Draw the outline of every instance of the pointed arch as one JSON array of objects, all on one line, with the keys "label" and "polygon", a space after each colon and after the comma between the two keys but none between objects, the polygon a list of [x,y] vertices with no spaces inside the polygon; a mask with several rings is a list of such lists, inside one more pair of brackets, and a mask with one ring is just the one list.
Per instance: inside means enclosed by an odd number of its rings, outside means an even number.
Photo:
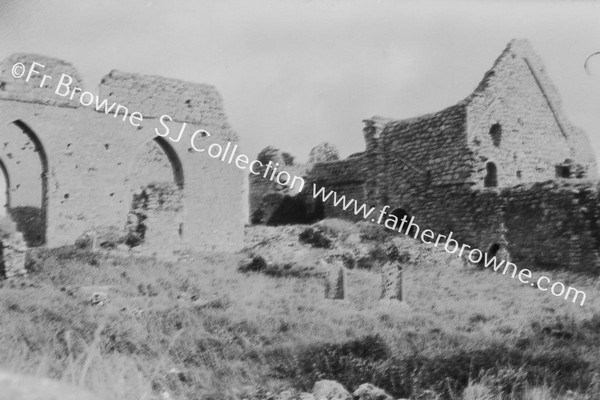
[{"label": "pointed arch", "polygon": [[8,182],[8,178],[14,178],[13,173],[20,168],[28,168],[23,165],[19,166],[11,164],[10,160],[5,160],[2,166],[8,185],[7,201],[10,201],[10,207],[6,209],[17,224],[17,229],[22,232],[26,241],[29,246],[38,246],[46,244],[48,197],[48,173],[49,169],[48,157],[44,147],[40,139],[31,127],[22,120],[18,119],[7,124],[8,126],[12,125],[22,132],[33,145],[33,152],[37,153],[37,157],[40,163],[40,205],[39,210],[27,204],[17,204],[12,198],[10,191],[15,189],[11,186],[18,183],[12,181]]},{"label": "pointed arch", "polygon": [[[7,214],[10,207],[10,177],[8,173],[8,171],[4,163],[0,157],[0,169],[2,173],[4,181],[5,186],[4,189],[5,193],[4,194],[5,204],[0,204],[0,207],[4,207],[5,209],[3,214]],[[1,177],[0,177],[1,180],[3,178]]]},{"label": "pointed arch", "polygon": [[170,242],[175,243],[184,240],[185,233],[184,224],[184,191],[185,179],[183,166],[178,154],[170,143],[159,135],[143,142],[133,155],[126,181],[130,189],[126,194],[126,200],[130,205],[125,228],[129,235],[128,244],[133,247],[141,245],[154,246],[160,243]]},{"label": "pointed arch", "polygon": [[157,143],[167,156],[172,168],[174,181],[180,190],[184,188],[184,178],[183,167],[180,159],[173,147],[162,137],[156,136],[153,140]]}]

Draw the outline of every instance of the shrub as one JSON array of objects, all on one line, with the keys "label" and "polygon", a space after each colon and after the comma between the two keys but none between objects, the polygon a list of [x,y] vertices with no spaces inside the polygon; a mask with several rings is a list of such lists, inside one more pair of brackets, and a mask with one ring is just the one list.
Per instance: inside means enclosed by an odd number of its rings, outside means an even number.
[{"label": "shrub", "polygon": [[333,248],[333,242],[325,233],[324,229],[317,225],[306,228],[303,232],[300,233],[299,238],[300,242],[319,248]]},{"label": "shrub", "polygon": [[359,221],[356,225],[359,230],[360,234],[361,240],[366,241],[378,241],[382,242],[385,241],[397,233],[398,232],[385,228],[385,226],[366,221]]},{"label": "shrub", "polygon": [[326,263],[331,263],[337,260],[341,261],[346,268],[352,269],[356,266],[356,262],[354,254],[348,250],[336,252],[329,255],[325,258]]},{"label": "shrub", "polygon": [[23,236],[28,246],[31,247],[40,246],[44,244],[45,239],[44,235],[45,229],[45,223],[43,217],[42,212],[39,208],[27,206],[20,207],[12,207],[10,210],[10,217],[16,224],[17,230],[23,233]]},{"label": "shrub", "polygon": [[241,261],[238,270],[241,272],[261,272],[267,268],[267,264],[266,259],[259,255],[251,255],[250,257]]}]

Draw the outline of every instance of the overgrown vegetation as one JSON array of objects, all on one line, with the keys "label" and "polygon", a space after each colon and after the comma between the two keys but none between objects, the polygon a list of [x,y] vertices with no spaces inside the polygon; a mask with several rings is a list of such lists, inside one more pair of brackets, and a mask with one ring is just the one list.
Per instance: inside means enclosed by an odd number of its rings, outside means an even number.
[{"label": "overgrown vegetation", "polygon": [[[105,252],[95,253],[77,248],[38,249],[28,257],[29,278],[3,282],[0,292],[0,357],[2,368],[60,379],[86,387],[112,400],[145,398],[166,390],[175,399],[257,399],[289,389],[299,392],[310,389],[317,379],[335,379],[350,390],[367,381],[395,396],[416,399],[513,400],[600,399],[600,303],[597,297],[599,280],[557,271],[553,276],[585,290],[590,298],[583,308],[475,267],[450,262],[448,256],[406,239],[396,239],[397,245],[411,256],[405,267],[408,308],[393,307],[379,303],[380,281],[377,268],[348,270],[348,297],[346,303],[324,301],[322,279],[316,274],[284,275],[268,274],[260,269],[238,272],[238,264],[245,254],[205,254],[174,264],[151,259],[128,258]],[[309,263],[339,250],[316,248],[299,243],[298,236],[305,227],[252,227],[247,229],[249,251],[269,246],[275,262],[288,251]],[[379,234],[342,222],[331,221],[321,224],[322,231],[349,246],[358,237],[362,244]],[[105,293],[108,300],[104,305],[92,305],[90,299],[97,292]]]}]

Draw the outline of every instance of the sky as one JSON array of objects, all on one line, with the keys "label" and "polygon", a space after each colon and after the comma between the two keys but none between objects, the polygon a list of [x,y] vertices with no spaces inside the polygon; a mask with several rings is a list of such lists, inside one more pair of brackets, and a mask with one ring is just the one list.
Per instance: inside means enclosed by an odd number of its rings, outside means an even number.
[{"label": "sky", "polygon": [[113,69],[168,77],[214,85],[221,93],[230,124],[240,137],[242,151],[253,156],[269,144],[296,155],[298,161],[306,161],[311,148],[324,141],[333,143],[344,157],[364,149],[361,121],[376,115],[398,119],[408,118],[440,110],[461,100],[474,89],[509,41],[514,38],[528,38],[544,62],[547,72],[561,95],[567,118],[588,133],[596,155],[600,155],[600,55],[590,58],[587,72],[583,67],[587,57],[600,50],[600,3],[589,1],[435,1],[365,1],[351,0],[295,1],[289,0],[267,1],[244,0],[196,1],[141,0],[65,1],[0,0],[0,59],[16,52],[30,52],[63,59],[73,64],[82,76],[87,90],[95,91],[101,77]]}]

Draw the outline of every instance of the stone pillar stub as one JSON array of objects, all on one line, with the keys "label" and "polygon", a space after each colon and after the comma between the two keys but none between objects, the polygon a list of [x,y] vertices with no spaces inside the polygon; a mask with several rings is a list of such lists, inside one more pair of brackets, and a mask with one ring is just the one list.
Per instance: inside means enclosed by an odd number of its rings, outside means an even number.
[{"label": "stone pillar stub", "polygon": [[22,233],[16,232],[2,238],[0,242],[0,246],[2,246],[1,257],[0,262],[3,262],[4,276],[6,278],[10,278],[21,275],[26,275],[25,263],[27,247],[24,239]]},{"label": "stone pillar stub", "polygon": [[325,275],[325,298],[332,300],[342,300],[345,298],[346,286],[346,282],[345,269],[341,261],[336,261],[328,265],[328,269]]}]

